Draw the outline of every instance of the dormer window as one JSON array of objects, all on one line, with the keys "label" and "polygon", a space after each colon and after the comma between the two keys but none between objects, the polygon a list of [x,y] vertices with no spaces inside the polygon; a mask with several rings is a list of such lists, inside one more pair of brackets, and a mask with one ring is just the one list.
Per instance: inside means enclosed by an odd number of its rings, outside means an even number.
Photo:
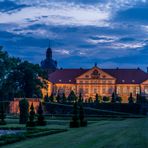
[{"label": "dormer window", "polygon": [[122,80],[122,83],[126,82],[124,81],[126,80]]},{"label": "dormer window", "polygon": [[136,80],[132,80],[133,84],[135,81]]},{"label": "dormer window", "polygon": [[68,81],[71,82],[71,80]]},{"label": "dormer window", "polygon": [[59,80],[60,83],[62,80]]},{"label": "dormer window", "polygon": [[85,75],[86,78],[89,78],[89,75]]}]

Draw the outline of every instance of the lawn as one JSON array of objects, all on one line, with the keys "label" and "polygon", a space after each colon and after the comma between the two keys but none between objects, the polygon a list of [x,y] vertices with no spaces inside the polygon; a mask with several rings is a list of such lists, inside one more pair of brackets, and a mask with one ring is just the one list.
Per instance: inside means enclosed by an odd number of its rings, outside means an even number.
[{"label": "lawn", "polygon": [[148,146],[148,118],[142,118],[138,119],[129,119],[117,121],[104,121],[102,120],[95,123],[89,125],[87,128],[69,129],[69,131],[53,135],[46,136],[38,138],[27,140],[10,145],[4,146],[4,148],[8,148],[12,147],[17,148],[33,148],[31,147],[40,148],[48,147],[61,148],[102,148],[113,148],[117,147],[130,148],[147,148]]}]

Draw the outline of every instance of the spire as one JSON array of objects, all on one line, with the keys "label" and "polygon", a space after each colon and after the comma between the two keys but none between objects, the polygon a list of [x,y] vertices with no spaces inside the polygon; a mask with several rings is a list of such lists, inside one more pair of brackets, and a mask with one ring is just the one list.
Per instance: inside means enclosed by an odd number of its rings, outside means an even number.
[{"label": "spire", "polygon": [[49,39],[49,43],[46,53],[46,58],[48,59],[52,59],[52,54],[51,43]]},{"label": "spire", "polygon": [[94,66],[97,67],[97,62],[96,63],[95,61]]}]

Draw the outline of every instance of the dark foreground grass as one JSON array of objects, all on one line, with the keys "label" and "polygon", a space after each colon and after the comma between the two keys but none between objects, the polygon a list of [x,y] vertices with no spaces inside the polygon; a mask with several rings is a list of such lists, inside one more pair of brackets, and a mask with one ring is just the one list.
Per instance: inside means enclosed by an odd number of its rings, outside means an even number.
[{"label": "dark foreground grass", "polygon": [[9,147],[18,148],[34,148],[32,147],[39,148],[53,147],[56,148],[107,148],[114,148],[118,147],[125,148],[147,148],[148,146],[148,118],[141,118],[139,119],[130,119],[118,121],[98,121],[97,123],[91,124],[86,128],[71,129],[67,132],[60,133],[58,134],[41,137],[23,141],[10,145],[5,146],[5,148],[11,148]]},{"label": "dark foreground grass", "polygon": [[60,129],[48,128],[43,127],[45,128],[35,127],[30,128],[22,127],[11,127],[3,126],[5,127],[0,127],[0,131],[1,129],[4,130],[9,130],[13,131],[14,130],[18,130],[22,131],[22,133],[14,134],[9,134],[0,136],[0,147],[4,145],[15,143],[20,141],[25,140],[32,138],[41,137],[54,134],[64,132],[68,130],[64,129]]}]

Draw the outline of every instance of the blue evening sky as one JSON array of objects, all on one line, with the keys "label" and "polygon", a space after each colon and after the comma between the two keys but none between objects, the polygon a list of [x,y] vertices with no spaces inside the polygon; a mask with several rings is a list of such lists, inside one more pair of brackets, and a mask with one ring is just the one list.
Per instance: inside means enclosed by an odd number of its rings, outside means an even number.
[{"label": "blue evening sky", "polygon": [[17,56],[25,60],[28,60],[34,63],[39,63],[45,56],[45,52],[50,40],[54,58],[58,61],[58,67],[67,67],[71,68],[78,67],[92,67],[96,61],[99,67],[106,68],[113,68],[117,67],[128,68],[135,68],[140,67],[145,70],[148,65],[148,0],[0,0],[0,45],[3,45],[6,51],[13,56]]}]

